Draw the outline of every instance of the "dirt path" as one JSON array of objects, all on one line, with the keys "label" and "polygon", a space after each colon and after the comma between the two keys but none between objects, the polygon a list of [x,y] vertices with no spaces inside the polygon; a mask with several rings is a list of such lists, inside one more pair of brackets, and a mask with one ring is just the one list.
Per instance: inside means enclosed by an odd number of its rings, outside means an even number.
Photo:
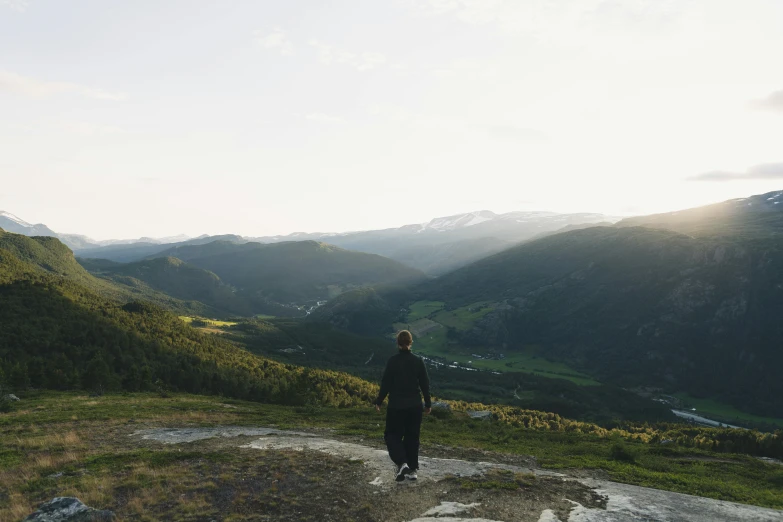
[{"label": "dirt path", "polygon": [[342,461],[361,462],[360,472],[350,478],[352,495],[370,498],[372,519],[405,522],[449,521],[454,522],[601,522],[638,521],[654,522],[783,521],[783,512],[774,510],[594,479],[571,477],[538,468],[508,464],[446,458],[422,457],[418,482],[398,484],[393,481],[392,466],[384,450],[357,443],[311,433],[261,428],[222,427],[218,428],[201,428],[151,429],[135,432],[133,436],[154,444],[192,444],[200,441],[217,440],[244,450],[318,452]]}]

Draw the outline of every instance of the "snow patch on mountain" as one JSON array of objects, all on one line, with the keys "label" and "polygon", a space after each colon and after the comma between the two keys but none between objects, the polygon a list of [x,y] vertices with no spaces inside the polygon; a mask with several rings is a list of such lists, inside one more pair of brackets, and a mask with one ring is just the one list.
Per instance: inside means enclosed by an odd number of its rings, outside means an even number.
[{"label": "snow patch on mountain", "polygon": [[498,216],[494,213],[490,211],[479,211],[432,219],[429,223],[422,225],[424,231],[427,229],[439,231],[453,230],[463,228],[465,228],[496,219]]},{"label": "snow patch on mountain", "polygon": [[0,211],[0,216],[14,222],[20,226],[27,228],[33,228],[33,225],[10,213],[5,211]]}]

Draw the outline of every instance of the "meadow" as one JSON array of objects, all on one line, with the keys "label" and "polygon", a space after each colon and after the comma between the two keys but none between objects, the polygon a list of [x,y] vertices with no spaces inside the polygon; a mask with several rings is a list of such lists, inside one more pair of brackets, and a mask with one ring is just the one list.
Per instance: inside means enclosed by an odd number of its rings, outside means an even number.
[{"label": "meadow", "polygon": [[221,320],[204,318],[200,317],[184,316],[179,316],[179,318],[187,324],[203,324],[207,326],[220,327],[228,327],[237,325],[239,323],[232,321],[225,321]]},{"label": "meadow", "polygon": [[546,359],[541,353],[541,348],[536,346],[526,346],[507,350],[500,359],[497,353],[476,346],[467,347],[450,340],[448,334],[449,327],[459,331],[469,330],[474,323],[493,310],[491,303],[482,302],[451,310],[444,310],[442,302],[430,301],[420,301],[411,304],[406,323],[395,323],[394,329],[409,328],[415,335],[415,350],[423,355],[440,359],[444,362],[495,372],[513,372],[533,374],[545,377],[565,379],[582,386],[595,386],[601,383],[585,374],[577,371],[563,363]]}]

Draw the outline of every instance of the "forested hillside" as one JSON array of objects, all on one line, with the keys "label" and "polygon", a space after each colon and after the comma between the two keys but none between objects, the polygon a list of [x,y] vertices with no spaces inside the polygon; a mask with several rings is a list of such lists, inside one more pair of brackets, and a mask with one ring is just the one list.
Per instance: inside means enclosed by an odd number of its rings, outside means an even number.
[{"label": "forested hillside", "polygon": [[[348,375],[327,371],[289,366],[255,356],[217,337],[203,335],[163,309],[147,303],[133,302],[122,305],[105,299],[77,281],[56,273],[46,273],[19,258],[29,259],[34,253],[18,247],[15,252],[0,247],[0,375],[14,389],[24,389],[30,386],[55,389],[128,390],[172,389],[194,393],[219,393],[239,398],[300,404],[315,403],[342,405],[366,403],[375,390],[373,385]],[[61,250],[54,244],[51,251]]]},{"label": "forested hillside", "polygon": [[[693,237],[667,230],[638,227],[596,227],[558,234],[523,244],[416,287],[410,292],[364,291],[345,294],[314,313],[313,318],[363,334],[387,335],[396,327],[407,326],[424,339],[418,347],[446,361],[464,361],[512,372],[537,356],[569,365],[575,376],[586,373],[603,382],[629,388],[652,388],[664,393],[683,392],[695,397],[711,398],[760,415],[783,418],[783,381],[776,371],[783,363],[780,341],[783,335],[783,243],[774,237]],[[490,363],[503,355],[506,363]]]},{"label": "forested hillside", "polygon": [[742,240],[755,239],[768,240],[772,238],[780,239],[783,234],[783,191],[776,191],[745,198],[734,199],[715,204],[673,212],[628,218],[618,222],[617,227],[640,226],[666,229],[698,237],[732,237]]},{"label": "forested hillside", "polygon": [[421,287],[421,294],[455,308],[480,301],[493,302],[493,311],[483,316],[471,330],[459,333],[463,343],[518,346],[532,344],[543,345],[554,356],[569,361],[610,382],[628,386],[648,385],[683,390],[698,396],[718,397],[739,407],[770,415],[783,416],[783,381],[776,372],[783,362],[780,340],[783,336],[783,324],[779,320],[783,307],[783,243],[772,240],[715,240],[694,238],[672,232],[642,228],[605,228],[601,227],[556,235],[503,252]]},{"label": "forested hillside", "polygon": [[271,244],[250,243],[238,244],[219,241],[200,246],[183,246],[170,249],[155,256],[172,256],[204,269],[214,272],[225,282],[235,287],[240,294],[259,297],[278,304],[305,303],[332,298],[345,291],[369,285],[396,283],[413,283],[425,279],[424,273],[378,255],[350,251],[323,243],[308,241]]},{"label": "forested hillside", "polygon": [[164,243],[157,241],[147,241],[143,238],[137,241],[99,246],[92,246],[77,248],[74,251],[77,257],[92,259],[103,259],[123,263],[135,262],[171,249],[177,246],[190,245],[201,245],[217,241],[236,243],[243,243],[247,242],[242,237],[231,234],[212,236],[204,236],[175,243]]},{"label": "forested hillside", "polygon": [[138,289],[150,288],[182,300],[200,302],[214,312],[209,316],[237,315],[248,316],[265,307],[263,302],[255,306],[251,299],[237,294],[231,287],[223,282],[216,274],[171,257],[159,258],[131,263],[120,263],[99,259],[78,259],[79,263],[95,276],[105,278],[117,284]]}]

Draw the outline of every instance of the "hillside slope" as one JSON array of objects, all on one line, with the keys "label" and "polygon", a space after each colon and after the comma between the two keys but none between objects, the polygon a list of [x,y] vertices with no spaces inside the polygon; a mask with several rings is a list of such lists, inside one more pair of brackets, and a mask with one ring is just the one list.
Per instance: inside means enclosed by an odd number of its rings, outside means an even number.
[{"label": "hillside slope", "polygon": [[464,343],[514,346],[544,345],[549,353],[587,369],[603,379],[626,386],[650,385],[689,392],[698,396],[719,397],[743,409],[783,417],[783,381],[776,372],[783,362],[780,344],[783,328],[779,318],[783,310],[783,242],[768,240],[728,240],[698,239],[662,229],[599,227],[552,236],[510,249],[420,287],[420,296],[445,302],[448,308],[484,301],[494,302],[494,310],[460,335]]},{"label": "hillside slope", "polygon": [[79,264],[70,249],[55,237],[30,237],[6,232],[0,229],[0,252],[3,256],[5,264],[4,278],[18,277],[22,275],[51,276],[56,280],[63,279],[76,284],[107,299],[121,304],[140,298],[181,314],[212,315],[220,313],[217,309],[199,302],[179,299],[158,290],[138,280],[120,280],[114,281],[104,278],[95,277]]},{"label": "hillside slope", "polygon": [[776,191],[745,198],[734,199],[712,205],[666,213],[628,218],[616,224],[621,227],[641,226],[666,229],[698,237],[724,237],[731,236],[746,239],[756,238],[758,239],[779,238],[783,236],[783,191]]},{"label": "hillside slope", "polygon": [[229,234],[216,236],[205,236],[178,242],[164,243],[158,240],[152,240],[145,238],[130,242],[118,242],[105,245],[85,248],[77,248],[73,251],[79,258],[102,259],[123,263],[133,262],[157,255],[162,252],[167,251],[178,246],[191,245],[202,245],[217,241],[236,243],[242,243],[247,242],[239,236]]},{"label": "hillside slope", "polygon": [[55,237],[57,234],[44,224],[33,224],[29,223],[9,212],[0,210],[0,228],[8,232],[30,236],[46,236]]},{"label": "hillside slope", "polygon": [[338,405],[366,403],[375,391],[374,386],[351,376],[321,370],[292,367],[255,356],[220,338],[201,334],[170,313],[151,304],[136,302],[121,304],[106,300],[74,280],[45,273],[3,248],[0,252],[0,356],[0,373],[15,390],[31,387],[55,389],[102,389],[147,390],[164,387],[195,393],[223,394],[238,398],[298,404],[310,402]]},{"label": "hillside slope", "polygon": [[205,245],[176,247],[160,253],[156,256],[173,256],[199,267],[215,273],[224,281],[237,288],[238,293],[249,296],[261,297],[280,304],[298,303],[303,304],[331,298],[347,290],[369,285],[416,282],[425,279],[424,274],[400,263],[377,255],[351,251],[323,243],[307,241],[272,244],[249,243],[239,244],[217,241]]},{"label": "hillside slope", "polygon": [[197,301],[214,310],[225,314],[248,315],[259,313],[250,301],[239,296],[215,274],[171,257],[165,257],[125,264],[97,259],[79,259],[79,263],[96,276],[106,278],[117,284],[137,288],[147,287],[185,301]]},{"label": "hillside slope", "polygon": [[406,225],[398,228],[334,234],[307,233],[297,233],[286,236],[263,237],[256,240],[266,243],[311,240],[322,241],[347,249],[381,255],[421,270],[430,275],[440,275],[497,252],[542,233],[554,231],[569,225],[582,225],[614,219],[600,214],[560,214],[549,212],[512,212],[500,215],[489,211],[481,211],[436,218],[426,223]]}]

